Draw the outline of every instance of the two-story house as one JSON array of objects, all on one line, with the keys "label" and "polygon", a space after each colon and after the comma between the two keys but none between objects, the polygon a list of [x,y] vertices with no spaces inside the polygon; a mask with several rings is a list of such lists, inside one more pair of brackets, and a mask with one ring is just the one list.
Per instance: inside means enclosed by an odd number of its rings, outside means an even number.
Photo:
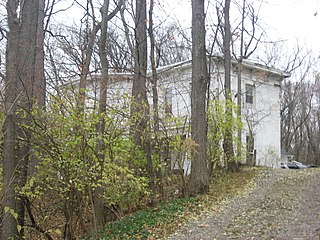
[{"label": "two-story house", "polygon": [[[244,127],[242,131],[242,142],[247,148],[251,155],[251,159],[249,163],[254,165],[276,167],[280,166],[281,161],[280,122],[280,101],[281,81],[290,76],[290,74],[273,68],[266,67],[256,63],[247,60],[243,60],[241,74],[241,105],[242,119]],[[191,104],[191,61],[186,61],[167,66],[157,69],[158,84],[159,104],[162,108],[160,115],[170,114],[177,117],[179,116],[185,119],[184,124],[185,125],[190,123]],[[131,93],[132,81],[132,75],[129,73],[119,73],[115,74],[110,74],[110,81],[108,89],[109,103],[115,106],[119,104],[121,96]],[[210,63],[210,96],[222,100],[224,99],[224,74],[223,59],[220,57],[212,57]],[[235,103],[237,102],[238,86],[238,81],[237,62],[233,59],[231,76],[232,80],[232,93]],[[149,96],[149,103],[152,103],[151,83],[149,80],[148,85],[150,91]],[[178,134],[184,134],[188,138],[188,132],[186,126],[183,126],[183,131]],[[94,76],[94,78],[99,78],[99,76]]]}]

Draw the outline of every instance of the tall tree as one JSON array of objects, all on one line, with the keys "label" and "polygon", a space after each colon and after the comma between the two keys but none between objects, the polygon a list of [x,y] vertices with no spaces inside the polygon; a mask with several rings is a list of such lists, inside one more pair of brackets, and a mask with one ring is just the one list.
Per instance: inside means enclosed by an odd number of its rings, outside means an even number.
[{"label": "tall tree", "polygon": [[150,133],[149,110],[149,105],[147,97],[147,88],[146,84],[147,76],[147,19],[146,0],[137,0],[135,10],[135,36],[134,59],[134,76],[132,90],[132,96],[133,100],[131,109],[132,113],[132,128],[131,130],[134,134],[135,143],[142,149],[146,158],[146,167],[150,181],[149,182],[150,188],[153,192],[155,189],[155,181],[153,165],[151,155]]},{"label": "tall tree", "polygon": [[194,195],[208,192],[209,182],[209,175],[207,163],[206,148],[207,137],[206,108],[206,93],[208,81],[208,75],[206,54],[205,45],[205,23],[204,0],[192,0],[192,74],[191,97],[191,132],[192,138],[198,145],[197,150],[193,152],[192,157],[191,170],[190,179],[188,183],[188,195]]},{"label": "tall tree", "polygon": [[[90,27],[88,26],[86,31],[88,31],[83,53],[82,59],[80,72],[79,89],[79,94],[77,103],[79,108],[80,112],[84,110],[85,99],[85,95],[87,86],[87,78],[90,72],[90,66],[94,53],[94,47],[96,42],[96,38],[97,34],[101,28],[103,23],[98,21],[95,16],[95,8],[93,0],[88,0],[85,7],[86,11],[86,17],[87,25],[92,21],[92,26]],[[108,21],[114,17],[120,9],[122,5],[123,0],[120,0],[114,10],[104,17],[103,21]],[[103,11],[104,6],[104,2],[101,11]]]},{"label": "tall tree", "polygon": [[[100,116],[99,122],[97,128],[97,133],[103,135],[105,131],[105,127],[104,114],[106,112],[107,94],[108,70],[108,63],[106,51],[107,33],[108,26],[107,17],[109,6],[109,0],[105,0],[101,8],[102,21],[101,22],[101,32],[99,42],[99,53],[101,64],[101,76],[100,85],[99,108],[98,113]],[[103,189],[100,185],[94,190],[93,201],[94,215],[94,219],[95,229],[98,230],[104,226],[105,222],[105,215],[103,197]],[[103,140],[98,140],[98,162],[99,167],[96,169],[100,172],[97,173],[97,182],[101,181],[104,168],[104,151],[105,145]]]},{"label": "tall tree", "polygon": [[[225,88],[226,110],[226,122],[228,122],[228,119],[232,119],[233,110],[231,102],[232,102],[231,85],[231,71],[232,67],[231,60],[231,53],[230,49],[231,43],[231,37],[230,14],[230,4],[231,0],[225,0],[224,11],[224,28],[223,45],[224,59],[225,81]],[[225,134],[223,143],[223,147],[225,154],[228,169],[232,171],[238,171],[239,167],[237,163],[234,159],[233,137],[232,128],[227,128]]]},{"label": "tall tree", "polygon": [[[154,7],[154,0],[150,0],[149,15],[149,22],[148,31],[150,42],[150,59],[151,65],[152,75],[150,79],[152,86],[152,100],[153,106],[152,110],[153,124],[153,134],[154,138],[153,147],[153,154],[157,159],[161,160],[161,151],[160,153],[161,146],[161,142],[159,138],[160,129],[159,108],[158,82],[157,70],[156,47],[156,42],[154,34],[154,25],[153,21]],[[164,197],[164,191],[162,178],[162,170],[163,169],[159,168],[156,173],[157,173],[157,179],[159,179],[159,184],[158,184],[162,200]]]},{"label": "tall tree", "polygon": [[[238,28],[234,30],[238,34],[234,34],[239,37],[239,42],[237,37],[232,41],[232,48],[233,56],[237,62],[237,117],[239,122],[243,121],[242,120],[242,93],[243,95],[242,86],[243,60],[249,58],[256,50],[260,42],[263,35],[263,31],[259,33],[258,24],[258,16],[252,3],[247,3],[247,0],[243,0],[241,8],[239,6],[241,13],[241,21]],[[242,129],[238,127],[237,142],[237,157],[241,159],[242,153]],[[252,145],[251,139],[250,137],[248,145]],[[250,24],[245,24],[248,18]]]},{"label": "tall tree", "polygon": [[[245,10],[246,0],[243,0],[242,13],[241,21],[240,44],[240,55],[238,60],[237,69],[237,108],[238,106],[237,113],[237,117],[239,122],[242,121],[241,115],[242,113],[242,89],[242,64],[244,56],[243,57],[244,43],[244,30]],[[238,127],[238,133],[237,138],[238,136],[237,143],[237,157],[241,159],[242,153],[242,129]]]},{"label": "tall tree", "polygon": [[[98,110],[99,118],[99,122],[97,125],[97,134],[103,136],[105,133],[105,115],[107,108],[107,87],[109,75],[108,76],[109,66],[107,54],[107,44],[108,22],[120,9],[122,5],[124,0],[119,0],[116,5],[115,9],[109,14],[109,10],[110,0],[104,0],[103,4],[100,10],[101,14],[101,21],[98,25],[100,30],[99,49],[99,54],[101,65],[100,94],[99,92],[99,106]],[[106,212],[104,207],[104,203],[103,196],[104,190],[99,184],[96,188],[93,193],[93,199],[94,221],[95,229],[98,230],[102,228],[106,223]],[[97,173],[97,177],[96,181],[101,182],[103,176],[105,156],[104,152],[106,147],[103,139],[99,139],[97,144],[98,162]]]},{"label": "tall tree", "polygon": [[[99,96],[99,107],[98,112],[99,116],[99,122],[97,126],[97,134],[104,135],[106,126],[105,121],[105,115],[107,108],[107,87],[109,76],[108,72],[109,66],[107,55],[107,44],[108,22],[111,18],[108,14],[110,0],[104,0],[101,10],[102,19],[100,25],[101,27],[99,43],[99,53],[101,65],[100,93]],[[95,226],[96,230],[101,229],[106,223],[106,213],[104,209],[103,193],[104,189],[99,185],[94,192],[93,198],[94,218]],[[99,158],[98,167],[97,179],[96,180],[97,182],[101,181],[103,176],[105,156],[104,152],[106,147],[103,140],[98,140],[97,149]],[[123,3],[123,0],[120,0],[117,4],[117,6],[113,13],[117,12],[120,8]]]},{"label": "tall tree", "polygon": [[[96,36],[102,25],[98,23],[95,17],[94,10],[94,8],[92,0],[87,1],[87,6],[86,19],[88,25],[91,19],[92,23],[91,32],[89,26],[87,31],[89,31],[87,38],[87,42],[85,44],[85,49],[82,58],[80,73],[79,88],[79,93],[77,101],[77,108],[78,106],[80,112],[84,111],[85,97],[86,90],[87,84],[87,78],[89,74],[90,70],[90,65],[92,57],[94,51],[94,47],[96,38]],[[90,14],[90,10],[91,8],[91,12]]]},{"label": "tall tree", "polygon": [[154,0],[150,0],[149,17],[149,25],[148,30],[150,41],[150,58],[152,73],[151,81],[152,83],[153,105],[154,128],[156,138],[159,131],[159,111],[158,107],[159,103],[157,86],[158,84],[157,67],[157,63],[155,53],[156,46],[154,34],[153,18]]},{"label": "tall tree", "polygon": [[[11,211],[5,211],[1,229],[1,239],[19,239],[23,237],[24,216],[25,212],[24,203],[24,198],[19,195],[19,189],[25,184],[27,175],[29,156],[30,158],[30,147],[28,142],[30,135],[22,130],[21,124],[28,125],[30,122],[28,117],[23,116],[22,111],[31,111],[35,101],[39,101],[40,104],[44,104],[43,49],[43,36],[44,0],[32,0],[24,2],[20,2],[13,0],[7,0],[7,13],[9,30],[7,34],[6,62],[5,111],[4,133],[3,160],[3,181],[4,191],[3,206]],[[18,215],[12,214],[13,211]]]}]

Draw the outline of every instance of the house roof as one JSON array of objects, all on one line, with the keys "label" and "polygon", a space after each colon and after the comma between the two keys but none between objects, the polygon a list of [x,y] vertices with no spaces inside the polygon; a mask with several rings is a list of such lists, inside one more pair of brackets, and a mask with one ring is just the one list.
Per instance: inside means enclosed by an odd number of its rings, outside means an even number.
[{"label": "house roof", "polygon": [[[286,72],[278,69],[265,66],[256,62],[245,59],[245,60],[242,61],[244,68],[265,72],[281,78],[280,81],[284,78],[287,78],[291,76],[291,73]],[[170,73],[171,71],[188,69],[192,67],[192,60],[188,60],[180,62],[179,62],[164,66],[157,68],[157,74],[160,75],[163,73]],[[127,80],[128,81],[132,80],[133,76],[133,72],[111,72],[110,71],[109,76],[113,81],[123,81]],[[217,56],[212,56],[211,59],[216,63],[222,63],[223,60],[223,56],[221,56],[215,55]],[[99,74],[91,74],[88,79],[99,79],[101,78],[101,74],[97,73]],[[231,60],[234,65],[238,62],[234,59]],[[148,76],[151,76],[151,71],[148,71]],[[78,80],[75,81],[70,84],[75,84],[73,83],[80,81]]]},{"label": "house roof", "polygon": [[[263,65],[252,61],[246,60],[245,61],[244,59],[243,64],[249,68],[251,68],[268,72],[272,73],[272,74],[280,76],[284,78],[287,78],[291,76],[291,73],[287,72],[274,68]],[[235,59],[234,62],[236,62]]]},{"label": "house roof", "polygon": [[[287,78],[291,76],[291,73],[286,72],[275,68],[269,67],[253,61],[247,60],[246,59],[242,61],[242,63],[244,67],[249,69],[261,71],[269,73],[283,78]],[[190,68],[192,63],[192,60],[188,60],[180,62],[161,67],[157,68],[157,71],[160,75],[162,72],[166,72],[172,70],[179,69]],[[223,60],[223,56],[217,56],[211,56],[212,60],[220,64]],[[234,59],[231,60],[234,65],[238,62]]]}]

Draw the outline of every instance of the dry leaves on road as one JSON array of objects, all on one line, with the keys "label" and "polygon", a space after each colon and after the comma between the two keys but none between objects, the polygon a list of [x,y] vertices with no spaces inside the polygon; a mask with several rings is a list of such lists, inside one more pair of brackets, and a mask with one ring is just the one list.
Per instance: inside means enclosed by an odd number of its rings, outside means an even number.
[{"label": "dry leaves on road", "polygon": [[243,240],[248,239],[291,239],[320,240],[320,169],[295,170],[279,169],[269,169],[263,173],[257,181],[254,187],[245,194],[240,195],[229,200],[224,207],[208,216],[204,219],[192,222],[168,238],[170,239],[211,239],[239,239]]}]

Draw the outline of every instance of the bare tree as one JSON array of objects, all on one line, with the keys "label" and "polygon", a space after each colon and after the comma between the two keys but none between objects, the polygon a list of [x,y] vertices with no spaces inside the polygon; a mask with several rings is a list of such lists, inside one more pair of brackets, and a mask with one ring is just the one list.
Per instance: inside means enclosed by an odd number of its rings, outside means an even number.
[{"label": "bare tree", "polygon": [[132,118],[132,125],[131,130],[133,133],[135,142],[143,151],[146,158],[146,169],[148,173],[150,189],[153,191],[155,190],[155,182],[154,170],[151,156],[150,131],[149,105],[147,97],[147,85],[146,87],[147,74],[147,21],[146,0],[137,0],[135,8],[135,35],[134,58],[134,77],[132,89],[132,96],[133,100],[131,108]]},{"label": "bare tree", "polygon": [[[96,42],[96,38],[97,34],[101,28],[103,23],[98,21],[97,20],[95,14],[94,8],[94,4],[92,0],[88,0],[86,6],[81,6],[87,11],[85,16],[86,20],[86,33],[87,37],[84,46],[83,56],[81,57],[82,61],[80,64],[80,69],[79,92],[79,96],[77,104],[80,111],[84,109],[85,100],[85,96],[87,84],[87,78],[90,72],[90,66],[92,58],[94,51],[94,47]],[[120,9],[122,4],[117,4],[116,8],[106,16],[104,20],[108,21],[114,17]],[[92,22],[92,27],[87,26]]]},{"label": "bare tree", "polygon": [[160,24],[162,25],[155,26],[154,31],[155,44],[156,62],[156,67],[164,66],[179,62],[185,61],[190,59],[191,55],[191,40],[186,32],[176,23],[170,23],[168,24],[164,22]]},{"label": "bare tree", "polygon": [[[99,53],[101,64],[101,75],[100,86],[99,103],[99,107],[98,114],[101,114],[97,128],[97,133],[101,135],[105,133],[105,126],[104,113],[106,112],[107,96],[108,68],[109,68],[106,50],[108,24],[107,18],[109,7],[109,0],[105,0],[102,6],[100,11],[102,16],[101,25],[101,30],[99,44]],[[100,185],[94,190],[93,201],[94,215],[94,219],[95,229],[98,230],[102,228],[106,224],[105,217],[104,205],[103,196],[103,189]],[[97,182],[101,181],[103,173],[104,165],[104,153],[105,145],[102,139],[98,141],[99,167],[96,169],[100,172],[97,175]]]},{"label": "bare tree", "polygon": [[[237,113],[238,121],[241,122],[242,106],[242,70],[243,60],[249,58],[256,50],[260,42],[263,35],[263,30],[261,34],[258,31],[258,16],[253,5],[249,3],[245,0],[242,1],[242,6],[238,6],[241,13],[241,20],[238,28],[234,29],[233,35],[235,38],[232,42],[232,49],[233,55],[237,62]],[[241,157],[242,141],[242,131],[239,127],[237,137],[237,155],[239,159]],[[250,24],[244,24],[248,19]],[[237,45],[238,39],[239,37],[239,42]],[[257,36],[255,35],[260,34]]]},{"label": "bare tree", "polygon": [[[225,78],[225,88],[226,110],[226,122],[228,119],[232,119],[233,109],[231,104],[232,100],[231,85],[231,72],[232,68],[231,59],[231,33],[230,18],[229,14],[230,10],[230,0],[225,0],[224,11],[224,28],[223,43],[223,47]],[[224,137],[223,146],[227,163],[228,169],[232,171],[238,171],[239,167],[237,163],[234,158],[233,137],[232,133],[232,129],[227,128]]]},{"label": "bare tree", "polygon": [[308,82],[304,79],[299,82],[286,82],[283,86],[282,102],[283,106],[281,113],[281,128],[282,134],[281,139],[283,151],[295,155],[296,160],[308,163],[318,163],[318,152],[315,150],[319,144],[318,133],[319,128],[317,125],[318,114],[316,110],[317,105],[315,105],[316,93],[315,91],[316,87],[316,82]]},{"label": "bare tree", "polygon": [[[83,62],[81,62],[81,71],[79,85],[79,96],[77,104],[80,111],[83,111],[85,102],[85,97],[87,82],[87,78],[89,73],[89,69],[95,43],[96,36],[102,25],[98,23],[95,17],[94,11],[94,7],[92,1],[93,0],[89,0],[86,7],[87,13],[86,12],[87,23],[89,23],[89,19],[91,18],[92,23],[91,32],[89,27],[87,30],[89,31],[87,41],[85,48],[83,59]],[[90,11],[91,9],[91,13],[90,15]]]},{"label": "bare tree", "polygon": [[[161,139],[159,139],[160,133],[159,105],[158,83],[157,66],[156,49],[156,45],[154,33],[154,25],[153,21],[154,7],[154,0],[150,0],[149,17],[149,25],[148,30],[150,41],[150,57],[152,76],[150,77],[150,81],[152,85],[152,101],[153,105],[152,109],[153,123],[153,133],[154,138],[153,145],[153,154],[156,158],[158,160],[158,164],[161,163]],[[158,188],[160,193],[163,200],[164,198],[163,175],[161,167],[155,171],[156,173],[159,184],[157,183]]]},{"label": "bare tree", "polygon": [[192,74],[191,97],[191,136],[198,146],[197,150],[193,152],[192,157],[190,179],[188,183],[188,195],[195,195],[201,193],[205,193],[208,191],[209,183],[209,176],[206,152],[207,133],[206,112],[206,95],[208,80],[208,76],[205,39],[205,23],[204,0],[193,0],[192,3]]},{"label": "bare tree", "polygon": [[[30,135],[21,129],[21,124],[30,124],[28,117],[23,117],[22,111],[31,112],[34,102],[38,99],[40,104],[44,104],[43,44],[43,36],[44,1],[36,0],[21,3],[13,0],[7,0],[7,11],[9,31],[7,35],[6,64],[5,108],[4,137],[3,160],[3,178],[4,194],[3,205],[10,210],[5,213],[1,229],[1,239],[20,239],[23,235],[24,217],[25,211],[24,198],[19,195],[19,190],[26,182],[28,162],[30,154],[30,146],[28,142]],[[12,214],[13,211],[18,215]]]},{"label": "bare tree", "polygon": [[[123,3],[123,0],[119,1],[115,9],[112,13],[112,16],[109,15],[109,0],[105,0],[102,6],[100,11],[102,16],[100,26],[99,53],[101,65],[100,93],[99,96],[99,106],[98,113],[100,116],[99,122],[97,128],[97,133],[102,135],[105,134],[105,114],[107,110],[107,87],[109,76],[109,67],[107,51],[108,22],[111,18],[120,8]],[[94,191],[93,199],[94,207],[94,219],[95,229],[98,230],[102,228],[106,223],[106,212],[104,211],[103,190],[102,186],[98,186]],[[104,151],[106,147],[103,140],[98,140],[98,147],[97,151],[99,156],[99,167],[97,168],[98,172],[96,181],[100,182],[103,176],[105,156]]]}]

